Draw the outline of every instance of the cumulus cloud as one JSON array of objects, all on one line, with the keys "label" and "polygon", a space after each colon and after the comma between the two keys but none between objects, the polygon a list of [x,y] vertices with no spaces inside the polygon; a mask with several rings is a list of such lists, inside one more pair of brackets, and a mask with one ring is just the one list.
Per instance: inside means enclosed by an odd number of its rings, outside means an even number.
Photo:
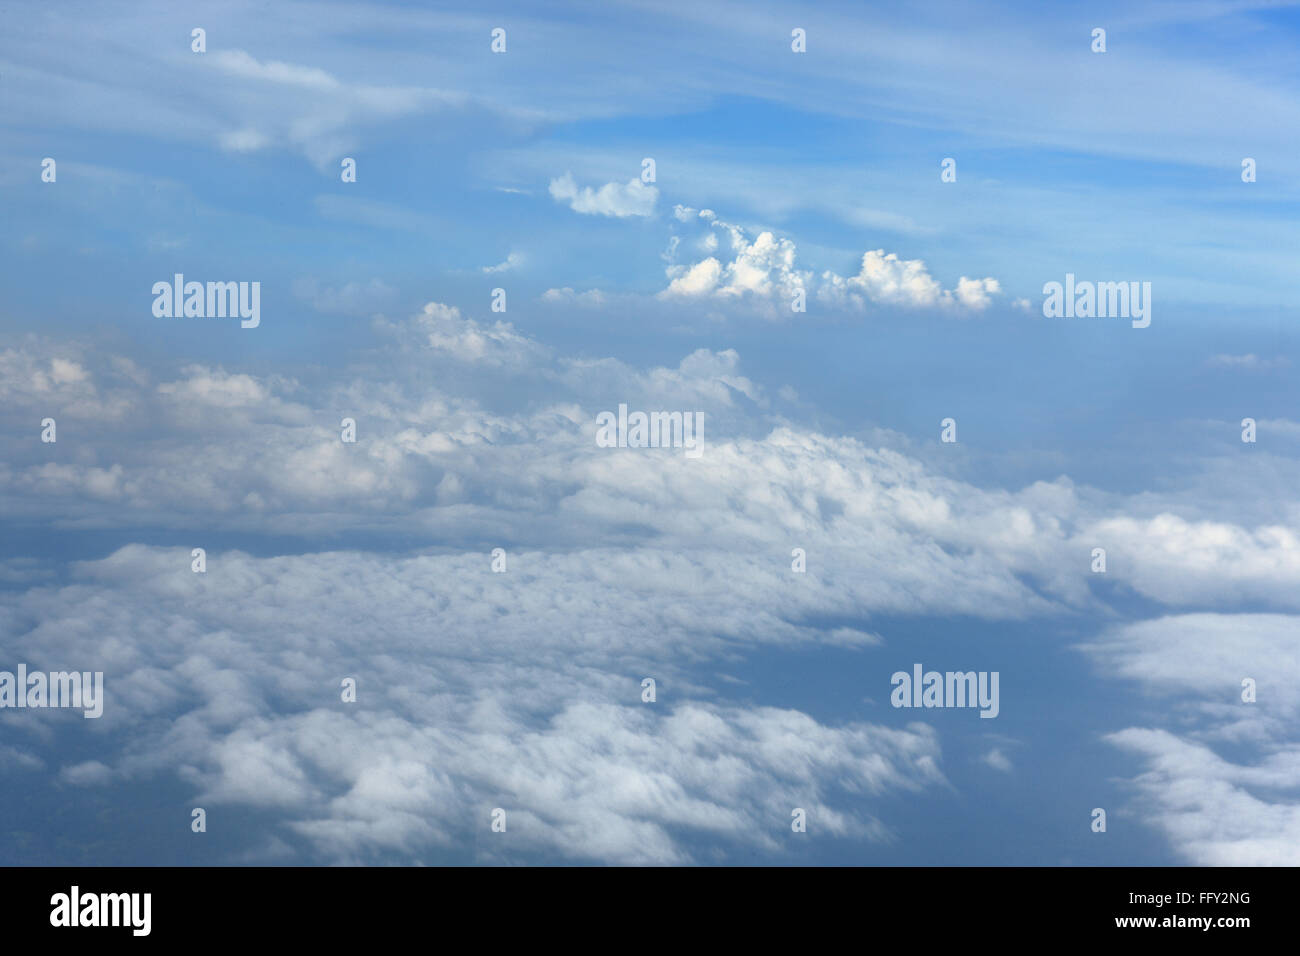
[{"label": "cumulus cloud", "polygon": [[795,248],[791,241],[777,238],[770,232],[762,232],[750,243],[740,234],[733,234],[732,250],[735,257],[725,264],[711,256],[690,267],[673,267],[669,269],[670,285],[659,295],[664,298],[705,296],[740,297],[749,294],[761,299],[778,298],[790,301],[796,292],[803,289],[807,276],[794,270]]},{"label": "cumulus cloud", "polygon": [[[660,299],[746,302],[772,317],[793,314],[796,296],[812,297],[832,307],[864,310],[869,304],[907,309],[940,308],[959,313],[984,312],[1002,291],[997,279],[960,277],[955,289],[946,289],[930,274],[922,260],[902,260],[895,254],[877,250],[865,252],[858,275],[845,277],[828,270],[818,275],[796,267],[796,244],[791,240],[763,230],[751,238],[747,229],[718,219],[709,209],[701,212],[679,205],[674,208],[674,218],[685,225],[702,221],[707,231],[696,239],[692,247],[706,253],[704,258],[688,263],[671,262],[666,271],[670,284],[658,294]],[[721,235],[729,247],[729,254],[717,256]],[[673,243],[674,254],[681,243]]]},{"label": "cumulus cloud", "polygon": [[[241,527],[311,536],[348,529],[434,529],[469,538],[490,527],[505,540],[619,545],[646,534],[690,550],[705,532],[719,549],[787,554],[794,545],[817,550],[827,574],[863,575],[842,593],[851,606],[1022,616],[1060,607],[1091,607],[1106,599],[1088,565],[1092,547],[1107,547],[1111,585],[1176,608],[1236,608],[1243,600],[1278,609],[1295,609],[1300,586],[1300,531],[1280,523],[1253,526],[1185,517],[1121,495],[1081,495],[1067,479],[1034,483],[1016,492],[990,491],[935,473],[905,452],[801,427],[772,414],[766,390],[746,373],[736,350],[695,350],[676,365],[638,368],[616,359],[563,357],[507,323],[479,321],[434,301],[407,320],[376,319],[382,346],[340,379],[322,388],[285,375],[256,375],[191,364],[151,387],[147,375],[109,355],[90,355],[39,344],[0,353],[13,375],[3,420],[16,437],[50,414],[78,441],[46,446],[11,440],[14,451],[0,466],[0,492],[11,509],[52,521],[89,520],[101,527],[174,527],[221,520]],[[594,445],[595,416],[622,403],[633,409],[703,412],[705,455],[687,468],[679,453],[608,454]],[[353,417],[364,440],[349,446],[338,441],[341,418]],[[890,563],[856,552],[860,540],[876,540],[895,557]],[[77,495],[118,501],[117,510],[83,507]]]},{"label": "cumulus cloud", "polygon": [[[876,614],[1019,620],[1100,605],[1087,555],[1099,540],[1110,549],[1111,576],[1149,599],[1179,607],[1252,600],[1289,608],[1300,583],[1293,529],[1189,520],[1121,496],[1083,495],[1066,479],[992,491],[938,473],[907,453],[771,417],[765,392],[732,349],[695,349],[675,364],[640,367],[612,358],[563,356],[505,322],[480,321],[434,301],[406,320],[376,320],[380,343],[331,383],[194,364],[151,374],[106,353],[31,338],[0,353],[13,399],[0,420],[16,436],[51,408],[79,440],[47,447],[20,441],[0,469],[5,509],[63,526],[182,530],[200,547],[207,528],[297,536],[302,553],[259,558],[211,544],[206,574],[192,574],[188,548],[127,545],[56,578],[17,565],[0,625],[6,654],[37,667],[75,661],[107,672],[113,697],[101,725],[113,741],[95,760],[64,759],[26,714],[13,766],[51,766],[67,786],[124,786],[168,772],[199,801],[257,808],[312,859],[355,861],[461,853],[492,806],[508,807],[518,847],[541,858],[671,863],[779,847],[792,805],[808,808],[822,832],[884,840],[891,828],[869,796],[943,785],[938,737],[924,725],[886,727],[729,700],[694,667],[776,647],[819,645],[869,657],[891,633],[856,625]],[[1229,638],[1189,616],[1158,639],[1136,629],[1093,652],[1122,678],[1143,673],[1150,688],[1201,697],[1234,689],[1215,680],[1284,656],[1290,619],[1280,614]],[[703,411],[705,451],[696,461],[673,449],[598,449],[594,415],[618,406]],[[1285,744],[1289,674],[1276,665],[1259,686],[1273,709],[1232,721],[1234,739]],[[401,537],[402,555],[329,544],[348,531]],[[1154,727],[1201,755],[1229,736]],[[1254,781],[1204,758],[1211,775],[1238,790]],[[1115,741],[1165,754],[1169,739],[1128,734]],[[358,707],[338,702],[338,680],[359,677]],[[639,680],[660,678],[660,701],[641,704]],[[507,549],[511,570],[493,575],[488,552]],[[358,421],[357,444],[338,440],[344,414]],[[790,573],[791,548],[806,549],[808,573]],[[1005,771],[1006,752],[994,747],[984,762]],[[1204,651],[1175,656],[1177,634]],[[104,417],[104,401],[131,413]]]},{"label": "cumulus cloud", "polygon": [[21,407],[37,411],[44,409],[38,419],[59,410],[93,421],[121,420],[133,411],[143,373],[128,359],[122,358],[93,374],[88,367],[89,357],[80,345],[65,343],[55,348],[30,345],[23,347],[0,349],[0,406],[10,409]]},{"label": "cumulus cloud", "polygon": [[[153,427],[149,442],[124,441],[112,430],[37,452],[68,459],[15,461],[0,468],[0,491],[66,519],[190,528],[242,528],[332,535],[345,526],[421,535],[442,546],[407,557],[347,550],[259,558],[209,545],[207,573],[193,574],[186,548],[127,546],[76,567],[70,583],[20,577],[21,591],[0,618],[6,654],[37,667],[74,660],[105,673],[111,691],[95,765],[58,759],[56,745],[34,736],[22,752],[53,765],[68,786],[124,786],[168,772],[201,804],[257,807],[313,859],[365,861],[396,853],[417,860],[464,852],[491,807],[507,806],[517,847],[545,858],[630,862],[703,861],[736,849],[775,851],[788,831],[790,807],[805,807],[819,832],[866,840],[889,837],[871,796],[941,785],[938,738],[929,727],[822,721],[796,709],[726,703],[686,665],[768,646],[817,643],[867,654],[885,638],[846,623],[871,612],[1034,615],[1053,603],[1020,579],[1034,563],[1035,519],[996,497],[971,496],[898,454],[761,420],[765,392],[744,373],[737,351],[696,349],[675,366],[635,368],[617,360],[561,358],[504,323],[484,324],[432,302],[407,321],[376,323],[387,343],[358,376],[318,393],[300,380],[190,364],[152,387],[115,378],[137,413],[118,428]],[[695,462],[668,448],[643,455],[594,445],[594,415],[617,404],[705,411],[707,454]],[[62,354],[57,369],[38,342],[9,358],[16,368],[44,375],[50,390],[95,388],[112,357]],[[492,392],[522,375],[548,384],[549,399],[493,410],[437,387],[460,368]],[[812,571],[791,587],[790,550],[796,543],[812,555]],[[510,572],[492,574],[484,537],[509,550]],[[337,699],[341,677],[357,676],[361,695],[354,711]],[[359,442],[346,446],[336,430],[343,413],[358,419]],[[657,704],[641,703],[639,679],[651,673],[661,681]]]},{"label": "cumulus cloud", "polygon": [[377,323],[378,327],[407,343],[438,351],[461,363],[514,366],[532,363],[545,354],[545,350],[515,330],[512,324],[499,320],[490,324],[482,323],[463,316],[458,308],[431,301],[408,323],[395,324],[384,320]]},{"label": "cumulus cloud", "polygon": [[159,384],[156,391],[171,400],[225,408],[253,405],[267,401],[270,396],[267,386],[251,376],[244,374],[230,374],[221,369],[210,369],[196,365],[183,369],[184,377],[176,382]]},{"label": "cumulus cloud", "polygon": [[579,213],[620,218],[652,216],[658,197],[658,189],[633,178],[624,184],[610,182],[596,189],[589,187],[578,187],[571,174],[566,172],[563,176],[552,180],[549,185],[550,195],[558,202],[567,203],[572,210]]},{"label": "cumulus cloud", "polygon": [[1001,289],[997,280],[990,277],[979,279],[971,279],[961,276],[954,294],[955,301],[961,306],[972,311],[981,311],[987,308],[992,302],[992,296],[1001,294]]},{"label": "cumulus cloud", "polygon": [[992,278],[972,279],[961,276],[955,290],[946,290],[928,271],[922,259],[903,260],[896,254],[879,249],[864,253],[858,274],[846,278],[829,271],[823,273],[819,295],[825,300],[837,305],[850,305],[861,308],[870,303],[911,308],[934,307],[956,308],[972,311],[983,311],[1001,291],[998,281]]}]

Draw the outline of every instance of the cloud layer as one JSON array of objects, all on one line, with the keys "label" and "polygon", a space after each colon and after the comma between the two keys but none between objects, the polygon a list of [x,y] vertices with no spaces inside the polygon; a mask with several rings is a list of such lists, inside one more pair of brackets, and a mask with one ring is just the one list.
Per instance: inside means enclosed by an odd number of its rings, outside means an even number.
[{"label": "cloud layer", "polygon": [[[2,715],[13,731],[5,762],[19,771],[48,771],[69,788],[123,786],[169,773],[201,804],[269,813],[274,833],[314,859],[360,861],[504,851],[474,840],[495,806],[508,810],[512,852],[590,862],[706,862],[747,848],[780,856],[794,806],[806,809],[818,833],[868,841],[892,837],[872,798],[945,786],[939,736],[929,725],[820,720],[797,708],[733,702],[707,674],[763,649],[819,644],[869,655],[891,636],[867,625],[876,615],[1017,620],[1115,612],[1132,597],[1195,613],[1124,626],[1088,648],[1117,679],[1133,679],[1219,725],[1118,728],[1110,740],[1151,762],[1136,790],[1152,820],[1193,860],[1291,860],[1288,841],[1247,823],[1212,831],[1228,811],[1291,827],[1294,685],[1278,662],[1294,658],[1292,617],[1229,614],[1241,602],[1293,610],[1300,572],[1294,528],[1241,526],[1165,512],[1154,501],[1076,488],[1068,479],[990,490],[940,473],[906,450],[824,433],[773,414],[767,388],[747,375],[736,351],[699,349],[672,366],[641,368],[611,358],[567,357],[503,321],[480,321],[434,301],[406,320],[375,319],[376,345],[338,378],[237,373],[204,363],[152,371],[102,351],[30,337],[1,350],[5,435],[15,453],[0,469],[6,510],[51,528],[183,532],[184,547],[130,544],[54,575],[46,562],[7,561],[1,570],[14,593],[0,620],[6,657],[38,666],[104,669],[111,693],[94,758],[66,759],[33,713]],[[698,460],[673,449],[602,449],[594,443],[596,413],[619,405],[704,412],[706,449]],[[294,535],[299,552],[263,558],[210,543],[228,533]],[[402,550],[328,546],[339,534],[364,533],[403,541]],[[1232,702],[1233,682],[1257,673],[1262,703],[1248,713]],[[1253,764],[1216,755],[1223,742],[1261,748]],[[58,418],[59,442],[40,444],[33,423]],[[1102,578],[1089,568],[1093,547],[1107,547],[1111,567]],[[208,547],[208,571],[190,571],[190,547]],[[1000,748],[984,754],[989,769],[1016,770]],[[358,679],[358,703],[339,700],[339,681]],[[642,678],[657,679],[658,701],[641,702]],[[357,422],[356,444],[340,441],[343,417]],[[504,548],[509,570],[492,573],[490,551]],[[793,549],[805,551],[807,572],[792,571]]]}]

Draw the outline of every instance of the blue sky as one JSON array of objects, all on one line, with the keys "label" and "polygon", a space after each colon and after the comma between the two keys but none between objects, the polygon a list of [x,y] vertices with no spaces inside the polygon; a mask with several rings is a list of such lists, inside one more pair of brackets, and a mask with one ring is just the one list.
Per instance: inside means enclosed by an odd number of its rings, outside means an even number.
[{"label": "blue sky", "polygon": [[[0,45],[0,392],[0,665],[105,671],[105,716],[3,709],[4,863],[832,863],[1235,864],[1299,862],[1300,517],[1294,214],[1300,119],[1296,4],[1206,3],[811,5],[761,3],[421,5],[375,3],[11,5]],[[1001,673],[1001,713],[890,707],[890,675],[914,665]],[[596,415],[619,405],[704,413],[705,452],[596,447]],[[261,283],[261,321],[155,317],[151,287],[173,277]],[[1152,319],[1043,317],[1044,283],[1079,280],[1150,282]],[[791,807],[808,810],[807,833],[790,831]],[[202,806],[210,831],[191,833],[190,809]],[[1091,832],[1092,808],[1108,810],[1108,832]],[[358,442],[340,442],[342,418],[356,419]],[[1107,549],[1107,572],[1090,571],[1092,548]],[[507,833],[489,829],[494,807],[507,809]],[[57,442],[40,441],[43,418],[58,420]],[[507,550],[508,571],[491,572],[491,549]],[[339,680],[352,676],[360,696],[341,702]]]}]

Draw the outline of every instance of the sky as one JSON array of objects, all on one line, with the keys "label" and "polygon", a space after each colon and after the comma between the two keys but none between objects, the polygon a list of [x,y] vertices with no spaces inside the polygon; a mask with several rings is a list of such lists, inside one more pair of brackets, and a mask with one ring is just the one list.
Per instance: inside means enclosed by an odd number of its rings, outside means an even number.
[{"label": "sky", "polygon": [[[0,65],[0,670],[103,672],[103,714],[0,706],[0,864],[275,865],[1300,865],[1300,429],[1294,211],[1300,199],[1300,12],[1290,3],[567,3],[313,3],[5,3]],[[895,674],[998,674],[997,716],[967,706],[897,707]],[[159,314],[155,284],[258,283],[258,317]],[[1148,326],[1124,316],[1049,317],[1050,282],[1145,287]],[[601,441],[600,419],[620,408],[696,416],[697,450]]]}]

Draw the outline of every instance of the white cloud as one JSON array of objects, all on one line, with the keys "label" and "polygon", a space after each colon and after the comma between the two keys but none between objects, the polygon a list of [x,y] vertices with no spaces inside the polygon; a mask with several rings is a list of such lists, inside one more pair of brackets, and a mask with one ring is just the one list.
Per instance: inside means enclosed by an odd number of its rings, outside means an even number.
[{"label": "white cloud", "polygon": [[89,377],[85,369],[77,362],[55,357],[51,362],[51,379],[57,385],[85,382]]},{"label": "white cloud", "polygon": [[515,268],[522,263],[523,257],[519,253],[511,251],[506,259],[496,265],[492,266],[483,267],[482,272],[489,274],[509,271]]},{"label": "white cloud", "polygon": [[[76,785],[123,783],[176,772],[199,806],[253,806],[306,839],[319,859],[355,863],[385,852],[426,860],[444,848],[477,849],[486,863],[499,858],[492,843],[474,840],[495,805],[507,809],[511,854],[620,863],[706,862],[715,851],[781,851],[792,805],[806,808],[818,834],[867,840],[887,838],[889,828],[872,811],[873,797],[943,785],[936,732],[921,723],[895,729],[859,722],[831,726],[792,709],[714,703],[672,661],[731,652],[735,645],[705,637],[723,616],[683,617],[667,593],[705,610],[672,554],[511,552],[511,571],[495,576],[485,554],[396,557],[340,552],[269,558],[212,550],[206,575],[190,572],[188,550],[133,546],[77,567],[73,593],[39,588],[20,597],[18,608],[39,626],[8,638],[8,646],[36,664],[57,658],[100,661],[108,687],[99,760],[62,767],[60,778]],[[661,680],[657,703],[641,703],[639,677],[649,672]],[[339,700],[340,677],[357,678],[357,704]],[[738,599],[730,611],[738,624],[750,614]],[[706,590],[725,600],[726,582]],[[36,721],[20,713],[16,729]]]},{"label": "white cloud", "polygon": [[1109,571],[1134,591],[1169,605],[1188,605],[1264,601],[1289,608],[1300,608],[1300,529],[1276,524],[1247,529],[1227,522],[1191,521],[1170,512],[1147,518],[1120,516],[1103,518],[1080,530],[1081,544],[1090,540],[1106,549]]},{"label": "white cloud", "polygon": [[272,141],[269,136],[255,129],[249,128],[244,128],[227,132],[221,134],[219,141],[222,148],[232,152],[255,152],[268,146]]},{"label": "white cloud", "polygon": [[96,759],[82,763],[66,765],[60,770],[58,776],[61,781],[76,786],[103,786],[111,782],[113,774],[111,768]]},{"label": "white cloud", "polygon": [[540,298],[545,302],[573,304],[588,307],[598,307],[604,305],[608,300],[607,294],[598,289],[592,289],[581,292],[577,292],[571,287],[547,289]]},{"label": "white cloud", "polygon": [[[865,575],[843,593],[868,607],[1022,616],[1060,605],[1087,606],[1108,600],[1088,566],[1092,547],[1108,550],[1107,582],[1172,607],[1300,607],[1300,530],[1279,522],[1255,526],[1186,518],[1137,497],[1080,494],[1067,479],[1035,483],[1017,492],[989,491],[936,474],[908,455],[847,438],[828,436],[771,416],[766,390],[745,373],[735,350],[697,350],[673,366],[637,368],[610,358],[563,358],[506,322],[480,322],[445,304],[430,303],[407,321],[374,320],[386,341],[334,384],[309,387],[294,379],[189,365],[151,388],[147,374],[111,355],[41,347],[0,351],[12,453],[0,466],[0,492],[13,510],[55,522],[92,520],[99,527],[174,527],[220,521],[224,526],[312,535],[349,528],[404,529],[423,527],[472,537],[491,527],[504,537],[531,540],[541,526],[560,539],[607,545],[622,544],[630,524],[688,549],[705,528],[720,549],[782,548],[793,535],[822,561]],[[594,445],[594,417],[622,402],[634,408],[699,410],[705,414],[706,456],[684,472],[679,457],[602,454]],[[52,414],[78,437],[75,456],[21,441],[33,422]],[[854,542],[868,539],[895,550],[897,562],[889,567],[854,552]],[[339,421],[354,417],[365,440],[352,447],[339,443]],[[120,503],[112,512],[75,499],[79,493]],[[589,297],[556,290],[547,300]]]},{"label": "white cloud", "polygon": [[341,86],[340,82],[323,70],[273,61],[260,62],[242,49],[215,50],[209,56],[213,64],[226,73],[246,78],[325,91],[337,91]]},{"label": "white cloud", "polygon": [[829,271],[823,273],[819,295],[827,301],[840,306],[851,305],[862,309],[867,302],[909,308],[938,307],[955,307],[970,311],[982,311],[991,304],[992,296],[1000,293],[1000,284],[994,278],[972,279],[962,276],[955,291],[943,289],[940,283],[928,271],[922,259],[902,260],[896,254],[879,249],[864,253],[859,274],[845,278]]},{"label": "white cloud", "polygon": [[1300,866],[1300,804],[1286,795],[1300,785],[1300,746],[1294,743],[1251,767],[1225,761],[1206,745],[1190,742],[1166,731],[1131,728],[1108,736],[1113,744],[1147,759],[1147,769],[1135,783],[1142,796],[1146,822],[1164,832],[1179,853],[1197,866]]},{"label": "white cloud", "polygon": [[285,145],[302,151],[322,172],[336,165],[340,157],[360,144],[360,130],[367,125],[413,116],[433,109],[464,108],[470,99],[464,94],[422,87],[379,86],[349,83],[320,68],[269,60],[261,61],[241,49],[216,49],[195,60],[200,68],[221,73],[221,81],[209,85],[222,92],[223,101],[213,101],[214,120],[228,125],[216,135],[221,148],[236,152],[253,152]]},{"label": "white cloud", "polygon": [[[669,286],[657,295],[663,300],[704,299],[742,301],[757,305],[770,317],[791,313],[795,295],[806,287],[812,273],[795,270],[795,244],[788,239],[778,238],[770,231],[762,231],[751,241],[742,228],[710,219],[710,225],[724,232],[729,238],[733,258],[725,263],[712,255],[691,265],[672,264],[666,270]],[[719,244],[716,234],[710,231],[698,243],[706,251],[716,250]],[[679,219],[691,217],[678,214]]]},{"label": "white cloud", "polygon": [[660,297],[689,297],[710,295],[718,289],[723,272],[723,265],[715,258],[709,257],[675,274],[666,290],[660,293]]},{"label": "white cloud", "polygon": [[658,196],[658,188],[643,183],[638,179],[633,179],[624,184],[610,182],[594,190],[590,187],[578,187],[571,174],[566,172],[563,176],[552,180],[549,185],[549,193],[557,202],[567,202],[571,209],[579,213],[623,218],[628,217],[645,217],[653,215]]},{"label": "white cloud", "polygon": [[981,311],[987,308],[992,302],[992,296],[1000,294],[1001,290],[998,281],[992,278],[972,279],[962,276],[959,280],[955,295],[958,304],[973,311]]},{"label": "white cloud", "polygon": [[253,405],[265,402],[271,397],[265,385],[247,374],[230,374],[221,369],[210,370],[198,365],[184,368],[185,378],[171,383],[164,383],[157,386],[157,391],[172,400],[223,408]]},{"label": "white cloud", "polygon": [[[709,255],[695,263],[673,264],[666,269],[669,285],[657,295],[666,300],[743,301],[759,307],[768,317],[787,317],[793,313],[792,304],[798,291],[836,308],[864,309],[869,303],[908,309],[934,307],[960,312],[978,312],[987,309],[1002,290],[995,278],[973,279],[961,276],[955,290],[946,290],[927,270],[922,260],[902,260],[895,254],[877,250],[865,252],[858,275],[845,278],[829,270],[816,279],[813,272],[796,269],[796,243],[763,230],[751,240],[746,229],[680,205],[675,208],[675,219],[686,224],[703,217],[710,228],[693,245]],[[719,246],[718,233],[728,237],[732,257],[714,255]]]},{"label": "white cloud", "polygon": [[[0,354],[15,433],[52,405],[80,435],[75,456],[17,441],[0,470],[0,493],[15,510],[58,526],[247,530],[329,538],[352,529],[438,543],[438,550],[399,557],[344,551],[257,558],[211,546],[207,575],[192,575],[186,548],[127,547],[76,567],[72,582],[20,576],[3,624],[10,653],[33,664],[103,660],[114,702],[103,719],[117,743],[98,759],[110,773],[70,764],[59,779],[117,785],[175,768],[199,800],[263,807],[330,861],[460,847],[483,811],[508,802],[520,843],[544,857],[637,862],[695,860],[700,846],[768,849],[788,825],[789,804],[815,811],[820,831],[871,839],[888,833],[870,806],[836,795],[845,780],[867,794],[939,784],[937,741],[929,729],[827,723],[795,710],[728,705],[677,661],[721,660],[763,645],[826,644],[870,656],[882,635],[844,624],[874,614],[1020,619],[1095,603],[1086,555],[1098,540],[1110,549],[1111,577],[1168,604],[1262,600],[1293,605],[1300,577],[1293,529],[1193,521],[1168,514],[1136,518],[1136,499],[1079,494],[1066,479],[1003,492],[944,477],[900,452],[767,417],[765,389],[746,374],[737,351],[697,349],[674,366],[635,367],[611,358],[564,358],[504,322],[480,322],[435,302],[404,322],[376,321],[388,340],[325,386],[192,364],[151,387],[152,375],[110,355],[32,340]],[[1201,749],[1228,738],[1287,744],[1300,675],[1287,671],[1291,622],[1232,618],[1231,636],[1191,615],[1160,634],[1128,630],[1101,657],[1162,693],[1229,696],[1240,671],[1259,667],[1266,707],[1177,743]],[[702,458],[596,448],[593,415],[624,400],[634,407],[703,410],[707,424]],[[1281,757],[1252,778],[1209,762],[1208,774],[1234,790],[1282,775]],[[366,707],[351,712],[326,703],[344,675],[358,674]],[[662,675],[661,708],[644,710],[638,680]],[[510,572],[491,574],[484,540],[509,550]],[[104,420],[95,399],[110,395],[132,414]],[[1163,737],[1128,737],[1155,757],[1170,749]],[[341,416],[358,419],[358,444],[339,442]],[[790,574],[790,549],[806,548],[809,573]],[[725,227],[719,230],[753,260],[755,243]],[[1246,846],[1239,839],[1226,849],[1189,850],[1217,860]],[[57,750],[37,748],[32,758],[58,767]],[[997,747],[984,760],[997,770],[1010,762]]]},{"label": "white cloud", "polygon": [[[1289,719],[1300,712],[1300,656],[1297,652],[1297,638],[1300,634],[1300,617],[1283,614],[1231,614],[1199,613],[1167,616],[1118,626],[1080,648],[1101,662],[1115,676],[1139,682],[1152,694],[1173,695],[1190,691],[1202,706],[1217,714],[1236,713],[1239,719],[1259,719],[1266,715]],[[1262,705],[1249,708],[1240,702],[1241,681],[1248,676],[1256,681]]]},{"label": "white cloud", "polygon": [[530,364],[545,355],[545,350],[515,330],[512,324],[499,320],[488,325],[463,316],[458,308],[430,301],[408,325],[397,325],[381,320],[377,327],[396,335],[402,341],[417,342],[422,346],[444,353],[459,362],[503,366],[520,366]]},{"label": "white cloud", "polygon": [[99,370],[98,378],[89,368],[89,355],[82,356],[83,347],[64,345],[65,355],[51,350],[38,354],[30,348],[9,348],[0,350],[0,405],[12,408],[21,405],[40,413],[35,420],[59,412],[97,421],[124,419],[134,408],[139,371],[129,360],[121,360],[109,368]]},{"label": "white cloud", "polygon": [[1221,353],[1213,356],[1205,363],[1212,367],[1262,370],[1287,367],[1292,363],[1285,356],[1279,356],[1269,359],[1263,359],[1253,353],[1241,355],[1225,354]]},{"label": "white cloud", "polygon": [[1004,772],[1011,772],[1013,766],[1011,762],[999,748],[993,748],[983,755],[981,761],[991,768]]},{"label": "white cloud", "polygon": [[[1130,727],[1107,735],[1109,742],[1144,759],[1145,769],[1133,782],[1143,821],[1166,834],[1177,852],[1195,865],[1300,865],[1300,736],[1296,731],[1296,717],[1300,712],[1300,656],[1296,654],[1300,617],[1274,614],[1195,614],[1171,616],[1116,627],[1082,647],[1109,675],[1133,681],[1161,703],[1151,714],[1163,716],[1166,727]],[[1243,702],[1243,679],[1255,680],[1256,702]],[[1215,750],[1229,748],[1240,755],[1235,763]]]}]

